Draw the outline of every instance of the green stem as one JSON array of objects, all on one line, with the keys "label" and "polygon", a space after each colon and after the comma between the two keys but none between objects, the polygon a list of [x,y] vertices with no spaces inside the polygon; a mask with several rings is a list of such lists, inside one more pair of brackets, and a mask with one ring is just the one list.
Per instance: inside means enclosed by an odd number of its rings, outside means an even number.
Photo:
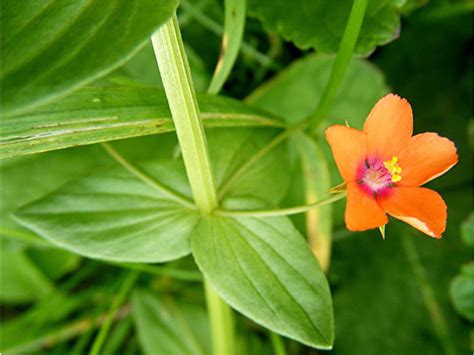
[{"label": "green stem", "polygon": [[136,167],[131,163],[127,160],[116,150],[108,143],[101,143],[104,150],[115,160],[123,167],[128,171],[146,184],[155,189],[159,191],[166,196],[171,199],[190,209],[195,209],[195,205],[189,200],[185,197],[179,193],[167,187],[159,182],[155,179],[149,176]]},{"label": "green stem", "polygon": [[193,86],[188,62],[184,49],[177,19],[175,15],[152,36],[152,42],[157,60],[163,84],[176,130],[188,177],[196,204],[200,211],[208,214],[217,206],[217,202],[207,149],[207,143]]},{"label": "green stem", "polygon": [[[160,28],[152,37],[152,42],[160,71],[163,84],[175,126],[183,157],[188,177],[197,207],[204,214],[209,214],[218,206],[207,148],[207,143],[193,86],[189,67],[184,49],[176,15],[173,15],[171,19]],[[228,305],[222,300],[208,284],[206,279],[205,284],[207,301],[210,317],[214,348],[214,355],[234,354],[234,336],[232,312]]]},{"label": "green stem", "polygon": [[210,316],[210,320],[213,350],[215,355],[229,355],[234,354],[235,342],[233,331],[234,327],[234,320],[232,311],[226,303],[222,301],[212,287],[208,280],[205,280],[204,285],[205,287],[206,301]]},{"label": "green stem", "polygon": [[140,272],[135,271],[131,271],[125,278],[116,297],[115,298],[109,311],[103,323],[102,324],[98,334],[95,339],[90,352],[90,355],[98,355],[104,343],[109,332],[113,322],[116,317],[119,310],[133,286]]},{"label": "green stem", "polygon": [[344,193],[339,194],[335,194],[323,199],[309,204],[287,208],[276,209],[262,210],[229,210],[217,209],[213,212],[217,215],[225,216],[248,217],[263,217],[284,216],[302,213],[307,212],[308,210],[330,204],[341,199],[347,195]]},{"label": "green stem", "polygon": [[354,0],[347,24],[343,35],[337,55],[332,68],[329,80],[321,99],[314,113],[309,117],[310,123],[310,129],[312,134],[316,133],[319,126],[326,117],[333,101],[338,92],[341,83],[351,59],[360,31],[367,6],[368,0]]},{"label": "green stem", "polygon": [[270,331],[270,336],[273,349],[275,355],[287,355],[287,354],[284,343],[279,335],[275,333]]}]

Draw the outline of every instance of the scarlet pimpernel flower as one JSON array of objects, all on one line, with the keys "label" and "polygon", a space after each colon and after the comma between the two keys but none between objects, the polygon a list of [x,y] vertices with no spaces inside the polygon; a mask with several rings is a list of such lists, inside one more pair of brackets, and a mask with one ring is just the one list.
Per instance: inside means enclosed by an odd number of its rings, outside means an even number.
[{"label": "scarlet pimpernel flower", "polygon": [[411,107],[407,101],[393,94],[389,94],[378,101],[369,114],[362,130],[340,125],[331,126],[326,131],[326,138],[331,147],[338,169],[347,187],[347,198],[345,214],[345,221],[348,229],[354,231],[362,231],[382,226],[388,223],[387,214],[407,223],[431,237],[440,238],[446,227],[447,207],[441,196],[436,191],[420,186],[446,172],[458,162],[455,144],[448,139],[441,137],[435,133],[421,133],[413,136],[413,117]]}]

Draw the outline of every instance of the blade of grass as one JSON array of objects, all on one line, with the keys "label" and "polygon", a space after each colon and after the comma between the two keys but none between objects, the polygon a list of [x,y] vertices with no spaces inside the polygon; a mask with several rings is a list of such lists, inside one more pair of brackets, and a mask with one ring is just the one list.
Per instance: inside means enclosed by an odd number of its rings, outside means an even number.
[{"label": "blade of grass", "polygon": [[246,5],[246,0],[225,0],[225,17],[224,32],[222,38],[221,52],[210,84],[208,89],[208,93],[213,94],[217,94],[222,88],[231,71],[237,57],[242,41],[245,23]]},{"label": "blade of grass", "polygon": [[[7,349],[1,349],[2,353],[9,354],[18,354],[37,353],[40,349],[45,348],[52,347],[57,344],[70,340],[88,331],[92,327],[96,327],[104,323],[107,317],[107,314],[103,314],[97,318],[95,317],[89,317],[81,319],[65,326],[60,327],[34,339]],[[115,319],[121,319],[128,315],[130,306],[126,305],[119,310],[115,315]]]},{"label": "blade of grass", "polygon": [[121,306],[124,302],[127,296],[133,287],[133,286],[139,275],[139,271],[130,271],[126,276],[120,288],[104,321],[101,326],[100,330],[95,339],[90,352],[90,355],[98,355],[105,341],[112,324],[118,313]]}]

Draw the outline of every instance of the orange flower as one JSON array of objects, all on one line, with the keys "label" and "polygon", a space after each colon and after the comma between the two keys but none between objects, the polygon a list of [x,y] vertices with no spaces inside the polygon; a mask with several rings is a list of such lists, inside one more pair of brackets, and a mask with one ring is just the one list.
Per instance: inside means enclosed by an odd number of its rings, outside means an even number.
[{"label": "orange flower", "polygon": [[446,227],[447,209],[445,202],[437,192],[420,186],[443,174],[456,164],[458,160],[455,145],[449,140],[434,133],[424,133],[413,136],[413,120],[411,107],[407,101],[393,94],[389,94],[378,101],[366,120],[363,131],[340,125],[331,126],[326,131],[326,138],[331,147],[338,169],[347,186],[347,197],[345,220],[347,228],[353,231],[362,231],[382,226],[389,222],[386,213],[407,223],[431,237],[440,238]]}]

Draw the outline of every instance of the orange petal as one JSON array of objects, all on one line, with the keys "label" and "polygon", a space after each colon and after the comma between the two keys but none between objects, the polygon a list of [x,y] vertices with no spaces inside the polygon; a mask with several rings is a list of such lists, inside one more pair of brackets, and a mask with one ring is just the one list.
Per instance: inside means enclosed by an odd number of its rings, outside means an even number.
[{"label": "orange petal", "polygon": [[399,154],[399,164],[402,169],[402,179],[398,185],[403,186],[419,186],[441,175],[447,171],[457,163],[458,159],[455,145],[449,139],[438,136],[436,133],[422,133],[414,136],[403,150]]},{"label": "orange petal", "polygon": [[398,187],[393,189],[392,193],[383,198],[379,199],[380,205],[388,214],[409,224],[415,228],[432,237],[437,238],[441,238],[442,233],[445,231],[447,215],[447,208],[445,203],[441,196],[436,191],[421,187]]},{"label": "orange petal", "polygon": [[379,205],[374,197],[369,195],[359,187],[357,183],[352,182],[347,184],[347,200],[345,214],[345,220],[347,229],[354,231],[362,231],[375,228],[387,224],[388,218]]},{"label": "orange petal", "polygon": [[345,182],[355,181],[357,169],[366,158],[367,154],[367,135],[362,131],[344,126],[340,125],[335,125],[330,127],[326,131],[326,139],[331,147],[332,152],[340,173]]},{"label": "orange petal", "polygon": [[400,149],[409,142],[413,132],[413,117],[411,107],[407,101],[396,95],[388,94],[377,102],[367,118],[364,125],[364,130],[368,135],[368,152],[370,156],[375,156],[385,160],[397,155]]}]

